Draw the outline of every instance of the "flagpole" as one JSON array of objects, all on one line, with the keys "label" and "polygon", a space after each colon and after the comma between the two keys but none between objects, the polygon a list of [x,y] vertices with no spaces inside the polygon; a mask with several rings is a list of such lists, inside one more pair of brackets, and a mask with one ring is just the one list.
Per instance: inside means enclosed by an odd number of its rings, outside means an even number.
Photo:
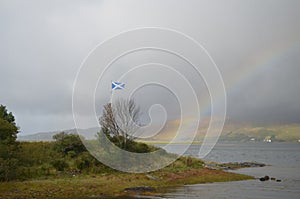
[{"label": "flagpole", "polygon": [[110,86],[110,103],[112,103],[112,89],[113,91],[112,86],[112,80],[109,82],[111,83]]}]

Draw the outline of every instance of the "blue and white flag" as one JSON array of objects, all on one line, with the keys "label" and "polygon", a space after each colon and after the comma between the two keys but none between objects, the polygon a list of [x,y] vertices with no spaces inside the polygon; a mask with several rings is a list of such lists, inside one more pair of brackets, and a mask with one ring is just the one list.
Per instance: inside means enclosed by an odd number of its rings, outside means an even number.
[{"label": "blue and white flag", "polygon": [[112,90],[118,90],[126,88],[125,87],[125,83],[117,82],[112,82]]}]

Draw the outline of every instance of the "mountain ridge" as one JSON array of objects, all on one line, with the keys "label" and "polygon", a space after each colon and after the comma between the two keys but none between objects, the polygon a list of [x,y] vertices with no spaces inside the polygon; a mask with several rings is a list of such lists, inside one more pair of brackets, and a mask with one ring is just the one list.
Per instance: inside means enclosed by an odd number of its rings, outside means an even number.
[{"label": "mountain ridge", "polygon": [[[300,142],[300,124],[287,124],[281,125],[277,124],[273,125],[268,124],[264,125],[258,125],[247,123],[243,123],[228,121],[225,124],[220,137],[219,140],[224,141],[269,141],[275,141]],[[173,120],[168,122],[163,128],[161,132],[149,139],[141,140],[146,142],[148,141],[167,142],[171,140],[176,135],[179,124],[179,120]],[[42,132],[37,133],[28,135],[24,135],[18,136],[18,141],[53,141],[52,137],[56,134],[63,131],[61,130],[60,131]],[[72,134],[76,134],[78,133],[83,136],[88,140],[95,139],[96,137],[96,133],[100,131],[100,127],[93,127],[95,128],[81,129],[71,129],[63,130],[65,133]],[[202,141],[206,133],[207,129],[209,125],[209,120],[201,120],[196,136],[194,140],[197,141]],[[187,140],[191,138],[192,134],[187,136]],[[186,140],[182,140],[183,142]]]}]

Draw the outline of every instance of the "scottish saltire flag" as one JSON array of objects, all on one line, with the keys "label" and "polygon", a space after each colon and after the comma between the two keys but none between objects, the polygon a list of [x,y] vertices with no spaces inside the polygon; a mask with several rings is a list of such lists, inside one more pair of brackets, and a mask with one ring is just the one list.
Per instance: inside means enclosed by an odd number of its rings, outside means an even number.
[{"label": "scottish saltire flag", "polygon": [[112,90],[118,90],[126,88],[125,87],[125,83],[117,82],[112,82]]}]

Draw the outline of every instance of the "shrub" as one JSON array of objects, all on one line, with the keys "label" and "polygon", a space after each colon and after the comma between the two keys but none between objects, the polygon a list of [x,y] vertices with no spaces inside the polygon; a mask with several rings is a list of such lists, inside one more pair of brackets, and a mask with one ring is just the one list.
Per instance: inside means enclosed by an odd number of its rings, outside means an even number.
[{"label": "shrub", "polygon": [[68,155],[68,153],[72,151],[73,155],[74,155],[74,153],[78,155],[79,154],[86,151],[86,149],[82,142],[80,137],[79,135],[71,134],[67,134],[63,132],[60,133],[53,136],[53,137],[56,141],[54,145],[54,149],[64,155]]},{"label": "shrub", "polygon": [[69,168],[69,166],[67,162],[61,159],[57,160],[55,160],[50,164],[58,171],[63,171],[68,168]]},{"label": "shrub", "polygon": [[5,160],[5,159],[0,158],[0,181],[9,181],[15,179],[16,179],[17,176],[18,160],[14,158],[8,159]]}]

